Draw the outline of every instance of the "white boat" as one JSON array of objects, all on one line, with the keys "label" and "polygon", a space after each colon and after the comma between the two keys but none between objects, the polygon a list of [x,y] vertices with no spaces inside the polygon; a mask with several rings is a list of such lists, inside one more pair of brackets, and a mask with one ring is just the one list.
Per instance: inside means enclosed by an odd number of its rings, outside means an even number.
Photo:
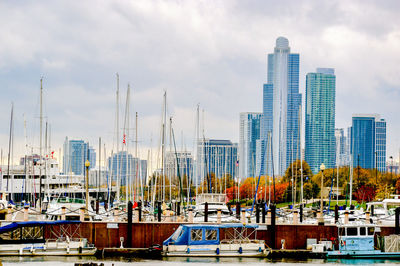
[{"label": "white boat", "polygon": [[208,206],[208,222],[217,222],[217,213],[219,209],[221,212],[221,221],[226,222],[234,222],[238,220],[233,216],[231,211],[228,208],[225,202],[226,200],[226,195],[217,193],[203,193],[197,195],[196,200],[196,205],[194,213],[194,222],[204,222],[205,208],[205,202]]},{"label": "white boat", "polygon": [[[61,198],[56,198],[50,201],[46,213],[46,218],[50,220],[55,221],[62,220],[63,213],[62,212],[62,207],[65,207],[65,220],[71,221],[75,220],[76,221],[80,221],[80,209],[82,208],[86,209],[86,203],[84,199],[64,197],[59,197]],[[90,204],[88,206],[88,215],[90,220],[96,220],[94,212]]]},{"label": "white boat", "polygon": [[[338,250],[331,250],[324,252],[324,244],[314,244],[313,247],[314,252],[319,253],[324,253],[328,259],[333,258],[345,258],[364,259],[369,258],[376,259],[380,259],[384,258],[389,259],[400,259],[400,254],[399,245],[400,237],[396,235],[385,237],[385,245],[384,243],[385,250],[380,250],[376,247],[374,239],[375,239],[375,233],[379,231],[380,228],[373,224],[369,224],[357,222],[338,225],[338,240],[337,242]],[[396,240],[391,243],[389,243],[389,240]]]},{"label": "white boat", "polygon": [[236,223],[230,224],[221,224],[217,225],[203,224],[190,224],[180,225],[176,231],[166,240],[163,243],[163,256],[208,257],[265,257],[269,254],[269,250],[263,240],[258,240],[256,236],[258,225],[245,225]]},{"label": "white boat", "polygon": [[14,222],[4,226],[0,227],[0,256],[69,256],[78,256],[95,255],[96,249],[94,246],[89,244],[85,238],[72,238],[66,237],[54,239],[45,239],[45,226],[56,226],[65,224],[78,223],[73,221],[67,222],[39,222],[35,221],[33,222]]}]

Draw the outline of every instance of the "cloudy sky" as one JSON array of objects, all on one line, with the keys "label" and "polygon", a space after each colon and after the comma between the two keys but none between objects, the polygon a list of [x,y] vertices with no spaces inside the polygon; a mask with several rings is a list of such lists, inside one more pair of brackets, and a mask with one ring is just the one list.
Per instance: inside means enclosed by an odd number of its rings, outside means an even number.
[{"label": "cloudy sky", "polygon": [[[127,83],[131,85],[131,128],[135,111],[139,113],[139,144],[142,157],[147,158],[147,149],[158,150],[163,91],[167,90],[168,116],[172,116],[178,147],[184,145],[190,151],[193,146],[196,104],[204,111],[205,138],[239,139],[239,112],[262,110],[262,85],[266,80],[266,54],[272,52],[277,37],[284,36],[289,39],[291,51],[300,54],[300,92],[305,92],[305,75],[319,67],[335,68],[337,78],[336,127],[349,127],[352,113],[380,113],[387,121],[387,155],[398,157],[400,145],[400,106],[400,1],[392,1],[196,1],[32,1],[10,1],[0,1],[0,146],[3,150],[3,158],[7,152],[11,104],[14,103],[15,158],[23,154],[25,145],[24,118],[25,113],[27,144],[38,152],[39,142],[39,99],[40,77],[44,77],[44,111],[46,119],[51,126],[51,147],[57,154],[66,136],[87,140],[97,148],[99,136],[103,138],[108,151],[114,150],[116,72],[120,74],[121,102],[125,101]],[[121,118],[125,103],[120,105]]]}]

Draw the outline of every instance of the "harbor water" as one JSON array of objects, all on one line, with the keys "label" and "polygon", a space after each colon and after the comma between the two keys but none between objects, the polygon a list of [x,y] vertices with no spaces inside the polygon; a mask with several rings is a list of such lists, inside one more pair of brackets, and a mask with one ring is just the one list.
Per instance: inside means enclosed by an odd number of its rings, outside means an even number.
[{"label": "harbor water", "polygon": [[275,260],[267,259],[245,258],[166,258],[158,260],[131,258],[121,258],[97,259],[94,257],[32,257],[2,257],[0,260],[2,265],[8,265],[12,266],[16,265],[49,266],[57,265],[58,266],[73,266],[77,263],[81,264],[90,262],[99,264],[103,263],[106,266],[130,265],[145,266],[150,266],[154,265],[161,266],[172,266],[176,265],[197,266],[208,266],[217,264],[223,266],[232,266],[243,265],[245,264],[249,266],[280,265],[311,265],[315,266],[320,265],[378,265],[382,264],[389,265],[400,265],[400,261],[390,260],[355,259],[328,260],[320,259],[309,259],[305,260],[297,259],[279,259]]}]

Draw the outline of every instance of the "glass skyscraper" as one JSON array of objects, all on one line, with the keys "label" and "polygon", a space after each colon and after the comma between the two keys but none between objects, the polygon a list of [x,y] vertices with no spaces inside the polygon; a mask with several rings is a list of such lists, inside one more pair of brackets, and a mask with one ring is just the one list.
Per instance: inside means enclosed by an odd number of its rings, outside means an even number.
[{"label": "glass skyscraper", "polygon": [[353,168],[359,166],[363,168],[372,169],[377,167],[379,171],[385,172],[386,168],[386,121],[377,114],[356,114],[352,116],[351,139],[351,151],[353,164]]},{"label": "glass skyscraper", "polygon": [[[261,165],[264,164],[262,174],[268,173],[270,176],[272,174],[271,159],[267,161],[267,157],[272,158],[266,154],[268,131],[271,136],[273,169],[275,175],[283,175],[290,163],[300,158],[299,112],[301,104],[301,95],[299,92],[299,54],[291,54],[288,40],[282,36],[276,39],[276,46],[273,54],[268,54],[268,61],[267,84],[264,84],[263,91],[263,102],[262,129],[260,139],[257,143],[257,169],[261,171]],[[264,163],[261,159],[264,153]]]},{"label": "glass skyscraper", "polygon": [[89,170],[90,169],[94,168],[96,164],[96,153],[94,149],[90,147],[88,143],[81,140],[70,140],[66,137],[63,148],[64,148],[63,161],[63,173],[65,174],[72,173],[76,175],[85,175],[85,164],[86,160],[89,160],[90,164]]},{"label": "glass skyscraper", "polygon": [[250,177],[258,176],[259,173],[255,171],[256,169],[256,143],[260,138],[260,129],[261,119],[262,113],[257,113],[247,112],[245,113],[240,113],[240,121],[239,144],[239,178],[244,179]]},{"label": "glass skyscraper", "polygon": [[306,77],[306,99],[305,122],[305,159],[314,174],[318,173],[321,165],[323,162],[326,168],[333,168],[337,165],[335,164],[336,152],[335,125],[335,84],[336,78],[334,74],[334,69],[328,68],[318,68],[316,73],[308,73]]}]

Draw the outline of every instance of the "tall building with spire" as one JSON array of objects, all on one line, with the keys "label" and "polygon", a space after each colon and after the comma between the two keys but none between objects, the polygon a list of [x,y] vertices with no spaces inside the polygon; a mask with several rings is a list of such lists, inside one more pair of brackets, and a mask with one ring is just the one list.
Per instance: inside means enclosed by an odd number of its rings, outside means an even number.
[{"label": "tall building with spire", "polygon": [[318,173],[322,163],[328,168],[333,168],[337,165],[335,164],[336,154],[335,123],[335,98],[336,78],[334,74],[334,69],[328,68],[318,68],[315,73],[308,73],[306,77],[306,88],[305,133],[305,159],[310,166],[311,169],[314,174]]},{"label": "tall building with spire", "polygon": [[[290,53],[289,40],[283,37],[277,37],[276,44],[273,54],[268,54],[268,61],[267,84],[264,84],[263,91],[263,111],[261,137],[257,144],[257,168],[262,174],[266,173],[283,176],[290,163],[300,158],[300,129],[299,125],[301,100],[301,95],[299,92],[299,54]],[[271,151],[265,151],[269,145]],[[270,134],[270,142],[266,139]],[[260,170],[263,164],[263,171]]]}]

